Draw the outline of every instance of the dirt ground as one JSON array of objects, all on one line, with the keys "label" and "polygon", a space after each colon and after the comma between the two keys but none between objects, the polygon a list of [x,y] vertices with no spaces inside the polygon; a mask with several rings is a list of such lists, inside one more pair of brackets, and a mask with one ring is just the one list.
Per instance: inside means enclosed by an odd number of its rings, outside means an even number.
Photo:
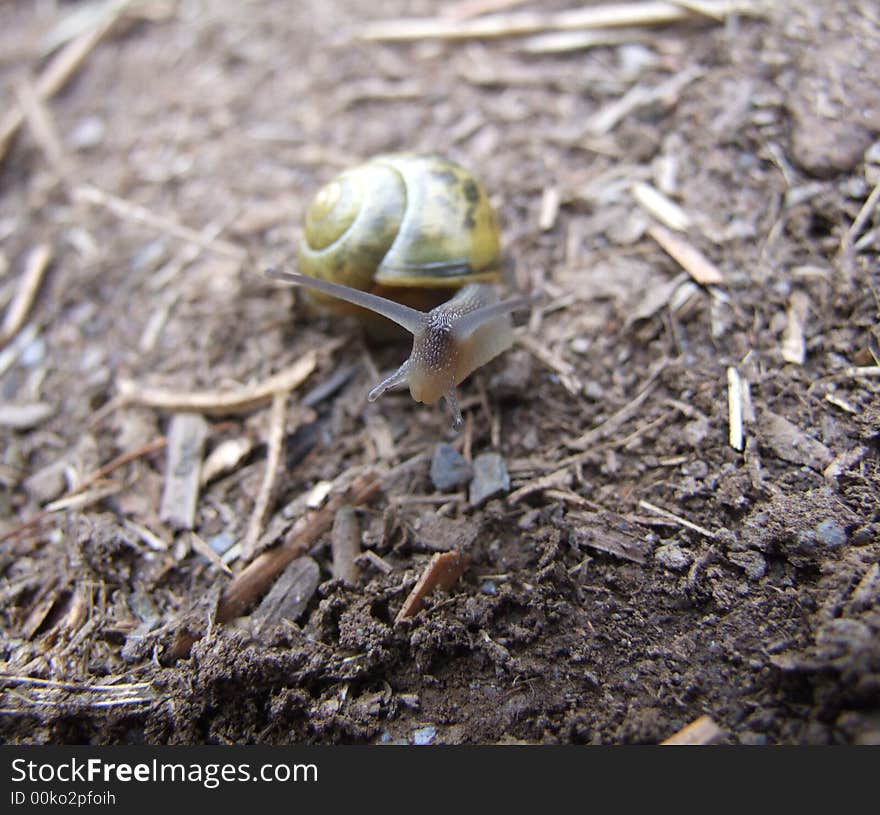
[{"label": "dirt ground", "polygon": [[[100,3],[21,2],[0,5],[0,113],[22,123],[0,149],[0,338],[0,621],[0,737],[10,743],[658,743],[705,714],[722,743],[880,743],[880,404],[880,215],[871,194],[880,182],[880,16],[874,2],[775,3],[765,13],[606,30],[604,44],[539,54],[542,31],[490,38],[389,41],[362,37],[379,18],[444,16],[446,24],[471,25],[481,4],[331,0],[291,3],[154,0],[132,5],[90,48],[56,92],[43,85],[53,59],[108,20]],[[516,345],[462,385],[465,431],[454,437],[443,409],[415,404],[405,392],[367,403],[368,388],[404,359],[405,346],[371,344],[353,321],[307,314],[296,291],[263,278],[262,269],[292,266],[305,208],[316,189],[342,168],[387,151],[441,152],[480,177],[499,213],[509,291],[544,291],[530,318],[519,316]],[[467,459],[500,453],[510,486],[475,506],[465,486],[435,489],[429,467],[439,443],[449,443]],[[248,595],[241,614],[223,614],[230,583],[246,565],[248,540],[270,555],[293,542],[312,551],[285,568],[283,597],[263,600],[268,583]],[[432,557],[448,549],[468,556],[460,578],[404,620],[396,617]],[[229,407],[228,394],[250,393],[305,360],[314,368],[287,396]],[[184,506],[169,512],[166,483],[202,470],[190,532]],[[331,542],[346,531],[364,550],[348,579],[332,578]],[[349,481],[380,479],[354,512],[336,512]],[[497,14],[562,11],[566,2],[510,3]]]}]

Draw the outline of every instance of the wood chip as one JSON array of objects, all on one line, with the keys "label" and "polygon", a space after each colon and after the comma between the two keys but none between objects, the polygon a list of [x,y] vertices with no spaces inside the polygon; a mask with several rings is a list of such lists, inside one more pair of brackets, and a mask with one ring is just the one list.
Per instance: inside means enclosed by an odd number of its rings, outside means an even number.
[{"label": "wood chip", "polygon": [[649,542],[618,530],[604,513],[569,512],[566,517],[576,524],[574,531],[577,545],[584,546],[639,564],[644,564],[652,547]]},{"label": "wood chip", "polygon": [[179,413],[172,417],[167,435],[168,445],[164,487],[160,510],[160,518],[165,522],[179,529],[190,529],[194,527],[199,490],[203,448],[209,427],[201,415],[192,413]]},{"label": "wood chip", "polygon": [[809,467],[820,472],[831,462],[833,454],[824,444],[813,438],[788,420],[766,409],[760,416],[759,427],[762,442],[780,459],[795,464]]},{"label": "wood chip", "polygon": [[333,570],[333,578],[356,584],[360,570],[357,564],[357,559],[360,554],[361,542],[360,526],[354,508],[346,505],[342,507],[336,512],[331,533],[331,546]]},{"label": "wood chip", "polygon": [[703,715],[686,726],[672,736],[661,742],[661,745],[671,746],[702,745],[709,745],[717,742],[724,738],[724,733],[708,715]]},{"label": "wood chip", "polygon": [[0,330],[0,348],[6,346],[16,335],[25,323],[41,286],[46,272],[52,260],[53,254],[51,246],[47,244],[40,244],[30,251],[25,263],[25,267],[14,296],[5,314]]},{"label": "wood chip", "polygon": [[806,344],[804,336],[804,329],[809,307],[809,298],[805,292],[797,290],[791,294],[787,311],[787,323],[781,340],[781,355],[786,362],[798,365],[803,365],[806,357]]},{"label": "wood chip", "polygon": [[632,185],[632,194],[636,201],[651,215],[671,230],[685,232],[692,224],[692,219],[681,207],[654,187],[646,183],[639,181]]},{"label": "wood chip", "polygon": [[310,557],[305,556],[293,561],[286,567],[277,581],[255,610],[251,616],[253,634],[259,637],[272,627],[286,621],[295,622],[302,616],[315,593],[320,582],[320,568],[317,562]]},{"label": "wood chip", "polygon": [[550,231],[554,226],[557,219],[560,203],[560,193],[558,187],[554,186],[544,188],[542,198],[539,219],[539,227],[541,231]]},{"label": "wood chip", "polygon": [[206,391],[186,393],[173,390],[143,386],[130,380],[121,380],[117,385],[122,405],[135,404],[173,412],[190,412],[214,416],[249,412],[270,402],[277,392],[294,390],[314,371],[318,358],[314,351],[309,351],[290,367],[256,385],[230,391]]},{"label": "wood chip", "polygon": [[722,284],[724,280],[720,271],[705,255],[683,238],[658,224],[652,224],[647,231],[662,248],[698,283],[705,286]]},{"label": "wood chip", "polygon": [[0,427],[16,430],[29,430],[41,424],[54,414],[55,410],[54,406],[43,402],[20,404],[0,403]]},{"label": "wood chip", "polygon": [[235,470],[242,461],[253,451],[255,444],[254,440],[245,436],[223,441],[207,456],[201,470],[201,482],[203,486],[219,476],[224,475]]},{"label": "wood chip", "polygon": [[435,554],[408,596],[395,619],[395,624],[415,615],[423,608],[426,598],[436,589],[447,591],[452,587],[465,571],[469,562],[468,555],[457,550]]}]

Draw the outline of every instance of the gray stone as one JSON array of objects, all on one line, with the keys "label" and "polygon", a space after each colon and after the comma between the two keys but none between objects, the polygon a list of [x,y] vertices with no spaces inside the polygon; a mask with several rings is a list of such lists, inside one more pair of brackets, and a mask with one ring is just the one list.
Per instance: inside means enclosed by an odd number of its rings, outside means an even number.
[{"label": "gray stone", "polygon": [[827,518],[816,526],[815,533],[817,541],[828,548],[838,548],[846,544],[847,540],[846,531],[840,524],[835,521]]},{"label": "gray stone", "polygon": [[441,443],[436,446],[432,460],[430,471],[430,477],[435,489],[442,491],[450,491],[467,483],[473,475],[473,469],[470,463],[451,446],[445,443]]},{"label": "gray stone", "polygon": [[767,566],[766,560],[762,554],[756,551],[744,551],[740,552],[733,552],[728,555],[728,559],[733,563],[743,569],[749,580],[757,580],[761,578],[766,574]]},{"label": "gray stone", "polygon": [[654,554],[655,559],[660,565],[669,570],[674,571],[682,571],[688,567],[691,561],[690,556],[680,548],[679,544],[671,543],[659,547]]},{"label": "gray stone", "polygon": [[436,736],[436,728],[430,726],[416,729],[413,733],[413,744],[421,746],[431,744],[434,740]]},{"label": "gray stone", "polygon": [[470,487],[470,504],[476,507],[492,497],[506,493],[510,488],[510,479],[503,457],[496,453],[485,453],[475,458],[473,464],[473,477]]}]

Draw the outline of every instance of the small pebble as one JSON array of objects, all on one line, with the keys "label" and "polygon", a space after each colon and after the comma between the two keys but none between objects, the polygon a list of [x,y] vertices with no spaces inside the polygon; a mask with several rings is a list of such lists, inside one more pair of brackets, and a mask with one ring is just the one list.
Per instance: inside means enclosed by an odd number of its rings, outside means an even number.
[{"label": "small pebble", "polygon": [[227,532],[222,532],[209,538],[207,542],[211,549],[217,554],[222,556],[226,552],[234,545],[236,541],[234,536]]},{"label": "small pebble", "polygon": [[20,404],[0,403],[0,426],[17,430],[29,430],[41,424],[55,413],[55,409],[53,405],[41,402],[36,403]]},{"label": "small pebble", "polygon": [[816,525],[815,533],[817,540],[822,544],[828,548],[838,548],[846,544],[847,538],[845,529],[835,521],[828,519]]},{"label": "small pebble", "polygon": [[496,453],[485,453],[475,458],[473,464],[474,475],[470,487],[470,502],[472,506],[477,506],[492,497],[508,492],[510,488],[510,479],[503,457]]},{"label": "small pebble", "polygon": [[135,272],[146,272],[153,271],[159,267],[165,260],[168,254],[168,250],[164,241],[156,239],[146,244],[136,251],[130,260],[131,269]]},{"label": "small pebble", "polygon": [[426,727],[420,728],[413,732],[413,744],[421,746],[431,744],[436,736],[436,728],[430,726]]},{"label": "small pebble", "polygon": [[430,477],[435,489],[442,491],[450,491],[467,483],[473,475],[473,469],[470,463],[451,446],[445,443],[441,443],[436,446],[432,460],[430,471]]},{"label": "small pebble", "polygon": [[24,347],[19,358],[19,364],[27,368],[35,367],[42,363],[46,355],[46,341],[41,337],[37,337]]},{"label": "small pebble", "polygon": [[661,546],[657,549],[654,556],[656,561],[665,568],[672,571],[681,571],[687,568],[690,563],[690,558],[688,554],[682,550],[678,544],[671,543]]},{"label": "small pebble", "polygon": [[29,476],[24,483],[24,487],[30,498],[40,504],[44,504],[57,498],[64,492],[67,486],[65,475],[66,462],[61,461],[52,463]]},{"label": "small pebble", "polygon": [[490,580],[487,580],[482,583],[480,587],[480,591],[484,594],[493,595],[497,594],[497,588],[495,582]]},{"label": "small pebble", "polygon": [[748,579],[753,580],[758,580],[766,574],[767,568],[767,564],[766,560],[761,553],[754,551],[745,551],[743,552],[733,552],[728,555],[728,559],[733,563],[743,569]]},{"label": "small pebble", "polygon": [[861,546],[871,543],[874,537],[874,533],[871,526],[869,525],[858,528],[853,534],[852,539],[853,544]]},{"label": "small pebble", "polygon": [[106,127],[103,120],[99,117],[95,116],[88,116],[80,121],[74,128],[70,134],[69,141],[71,146],[76,150],[86,151],[96,148],[103,142],[106,132]]}]

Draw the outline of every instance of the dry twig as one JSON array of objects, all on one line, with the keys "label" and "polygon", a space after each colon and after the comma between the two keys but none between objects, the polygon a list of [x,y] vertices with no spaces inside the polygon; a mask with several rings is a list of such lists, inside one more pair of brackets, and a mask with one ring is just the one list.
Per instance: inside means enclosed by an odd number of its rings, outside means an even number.
[{"label": "dry twig", "polygon": [[[173,390],[143,386],[130,380],[121,380],[118,385],[119,397],[123,405],[135,404],[173,412],[192,412],[207,415],[225,415],[249,412],[271,401],[277,392],[295,390],[313,371],[317,362],[317,354],[310,350],[288,368],[260,383],[232,391],[208,391],[185,393]],[[330,343],[331,348],[337,345]]]},{"label": "dry twig", "polygon": [[7,310],[0,328],[0,348],[6,346],[16,335],[25,323],[38,293],[53,256],[52,248],[47,244],[39,244],[29,254],[25,264],[25,268],[20,280],[15,294]]},{"label": "dry twig", "polygon": [[289,391],[279,391],[273,397],[271,410],[266,463],[263,479],[256,499],[246,535],[242,544],[242,557],[246,560],[250,560],[254,553],[262,530],[266,515],[274,490],[284,445],[287,404],[290,395]]},{"label": "dry twig", "polygon": [[711,540],[717,538],[715,533],[667,510],[657,506],[645,500],[639,500],[639,506],[651,512],[676,523],[686,528],[690,529]]}]

